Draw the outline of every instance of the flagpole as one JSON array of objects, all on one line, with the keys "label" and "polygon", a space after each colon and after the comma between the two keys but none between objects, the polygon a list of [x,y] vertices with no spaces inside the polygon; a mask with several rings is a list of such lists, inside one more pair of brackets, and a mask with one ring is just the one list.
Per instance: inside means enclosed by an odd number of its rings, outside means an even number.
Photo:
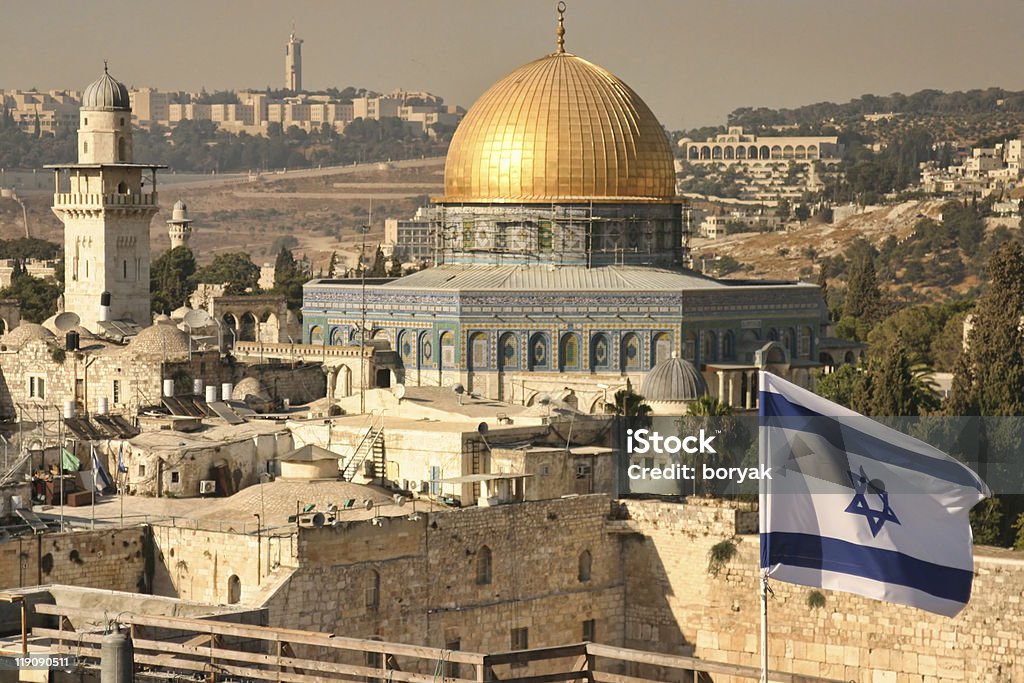
[{"label": "flagpole", "polygon": [[[763,567],[759,574],[759,593],[761,605],[760,624],[761,678],[761,683],[768,683],[769,669],[768,644],[768,567]],[[764,371],[758,371],[759,397],[758,395],[759,421],[763,423],[764,408],[760,393],[764,391]],[[765,505],[765,499],[762,495],[758,505]],[[761,456],[762,464],[767,464],[762,451]],[[762,489],[766,486],[765,482],[760,482]],[[763,519],[764,511],[760,510],[759,514]],[[763,442],[759,448],[764,449]]]},{"label": "flagpole", "polygon": [[761,605],[760,635],[761,651],[761,666],[762,670],[761,679],[761,683],[768,683],[768,673],[769,671],[768,656],[768,578],[767,569],[762,569],[760,573],[760,586],[759,590]]},{"label": "flagpole", "polygon": [[95,529],[95,507],[97,494],[98,474],[98,468],[99,462],[97,457],[94,443],[90,441],[90,449],[92,457],[93,473],[93,491],[91,497],[91,529]]}]

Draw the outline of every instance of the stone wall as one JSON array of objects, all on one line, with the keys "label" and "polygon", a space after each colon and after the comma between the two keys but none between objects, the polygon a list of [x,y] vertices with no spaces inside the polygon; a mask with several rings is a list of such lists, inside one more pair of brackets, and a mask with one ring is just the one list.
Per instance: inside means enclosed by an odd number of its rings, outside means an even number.
[{"label": "stone wall", "polygon": [[[795,673],[868,683],[939,683],[1024,680],[1024,553],[983,549],[976,551],[976,575],[971,603],[960,615],[951,619],[910,608],[831,591],[822,591],[824,607],[810,607],[808,600],[814,589],[778,582],[771,583],[769,656],[771,667]],[[709,507],[627,501],[631,527],[643,534],[629,537],[624,548],[626,587],[626,646],[680,653],[694,652],[697,657],[753,666],[759,666],[758,536],[749,534],[756,529],[756,513]],[[710,547],[731,537],[735,542],[736,554],[715,577],[708,573]]]},{"label": "stone wall", "polygon": [[148,530],[144,527],[123,528],[40,534],[15,538],[0,545],[0,590],[48,584],[60,584],[133,592],[147,592],[146,556],[149,549]]},{"label": "stone wall", "polygon": [[175,526],[154,526],[152,532],[155,549],[156,569],[153,582],[153,594],[221,605],[232,604],[233,597],[228,593],[232,577],[237,577],[239,593],[236,602],[250,605],[261,592],[261,587],[273,569],[294,564],[292,539],[288,536],[258,537],[254,534],[216,531]]},{"label": "stone wall", "polygon": [[[378,636],[387,640],[445,648],[457,639],[462,650],[503,651],[511,649],[511,628],[527,628],[530,648],[581,641],[584,620],[594,619],[597,641],[619,645],[622,637],[623,581],[618,544],[607,542],[606,522],[611,504],[607,496],[595,495],[526,504],[458,510],[420,515],[418,519],[385,518],[379,526],[363,520],[331,528],[301,529],[298,545],[298,568],[287,583],[269,599],[271,625],[307,629],[357,637]],[[479,576],[483,556],[490,550],[489,583]],[[580,556],[589,551],[589,576],[580,581]]]}]

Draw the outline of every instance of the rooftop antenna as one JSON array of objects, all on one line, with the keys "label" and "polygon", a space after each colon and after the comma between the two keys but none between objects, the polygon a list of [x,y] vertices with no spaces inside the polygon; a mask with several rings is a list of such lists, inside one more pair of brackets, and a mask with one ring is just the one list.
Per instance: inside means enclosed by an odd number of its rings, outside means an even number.
[{"label": "rooftop antenna", "polygon": [[557,49],[556,54],[565,54],[564,41],[565,30],[564,25],[564,15],[566,8],[565,2],[560,0],[557,5],[558,19],[558,26],[556,30],[557,42]]}]

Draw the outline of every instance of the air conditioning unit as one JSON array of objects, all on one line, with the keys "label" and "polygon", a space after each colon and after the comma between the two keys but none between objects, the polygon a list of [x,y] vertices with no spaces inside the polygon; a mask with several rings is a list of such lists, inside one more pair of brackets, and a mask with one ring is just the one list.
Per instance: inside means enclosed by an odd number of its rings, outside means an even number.
[{"label": "air conditioning unit", "polygon": [[213,480],[200,480],[200,495],[212,495],[216,493],[216,482]]}]

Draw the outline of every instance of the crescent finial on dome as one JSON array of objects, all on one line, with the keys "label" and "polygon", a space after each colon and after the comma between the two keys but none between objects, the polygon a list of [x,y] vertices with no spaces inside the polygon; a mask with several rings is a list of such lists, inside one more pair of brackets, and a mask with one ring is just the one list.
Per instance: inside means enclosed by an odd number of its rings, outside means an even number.
[{"label": "crescent finial on dome", "polygon": [[564,14],[566,9],[566,5],[564,1],[559,1],[557,5],[558,17],[558,26],[556,30],[557,42],[557,54],[565,54],[564,41],[565,30],[564,25]]}]

